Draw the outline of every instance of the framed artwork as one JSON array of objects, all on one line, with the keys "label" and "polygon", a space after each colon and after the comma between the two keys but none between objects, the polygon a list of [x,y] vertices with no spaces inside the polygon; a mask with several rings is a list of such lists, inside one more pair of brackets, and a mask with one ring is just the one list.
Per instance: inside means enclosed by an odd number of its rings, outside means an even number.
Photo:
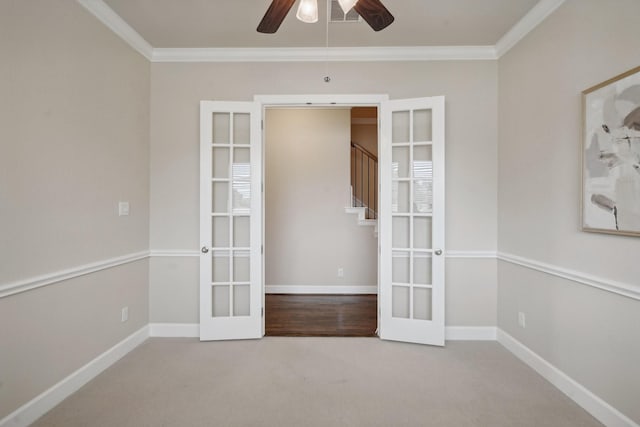
[{"label": "framed artwork", "polygon": [[583,112],[582,165],[583,184],[582,203],[582,229],[585,231],[640,236],[640,66],[582,92]]}]

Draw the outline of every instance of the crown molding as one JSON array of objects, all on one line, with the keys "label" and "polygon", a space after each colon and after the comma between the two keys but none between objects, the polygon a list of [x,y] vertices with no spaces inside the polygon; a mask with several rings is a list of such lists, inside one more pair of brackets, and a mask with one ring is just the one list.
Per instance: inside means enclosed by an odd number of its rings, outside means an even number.
[{"label": "crown molding", "polygon": [[326,62],[426,61],[467,60],[496,60],[506,53],[561,5],[566,0],[541,0],[493,46],[419,46],[397,47],[358,47],[274,48],[154,48],[136,31],[102,0],[76,0],[117,35],[151,62]]},{"label": "crown molding", "polygon": [[78,3],[84,7],[117,35],[123,39],[127,43],[135,50],[149,60],[152,59],[154,49],[146,40],[115,12],[102,0],[77,0]]},{"label": "crown molding", "polygon": [[565,0],[541,0],[517,23],[496,43],[495,48],[497,59],[505,54],[521,40],[541,23],[559,7],[563,4]]},{"label": "crown molding", "polygon": [[281,48],[159,48],[153,49],[152,62],[326,62],[399,61],[473,60],[493,60],[497,59],[495,48],[491,46],[417,46],[415,47],[355,47]]}]

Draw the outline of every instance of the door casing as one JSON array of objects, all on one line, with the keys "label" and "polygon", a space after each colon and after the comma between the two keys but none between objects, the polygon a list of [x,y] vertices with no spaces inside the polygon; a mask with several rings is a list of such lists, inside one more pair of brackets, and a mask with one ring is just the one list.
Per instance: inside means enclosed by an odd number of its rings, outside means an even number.
[{"label": "door casing", "polygon": [[[314,95],[254,95],[254,102],[260,104],[262,113],[262,120],[264,120],[266,108],[272,108],[295,107],[299,108],[328,107],[377,107],[379,112],[382,103],[389,100],[388,95],[382,94],[341,94],[337,95],[323,94],[318,94]],[[263,199],[262,212],[262,242],[265,242],[265,204]],[[265,261],[263,251],[262,258],[262,273],[263,299],[262,303],[264,308]],[[380,247],[378,242],[378,258],[377,262],[378,268],[377,281],[378,293],[380,284]],[[378,329],[380,328],[380,302],[378,302]],[[262,331],[263,337],[265,332],[265,318],[263,315],[262,322]],[[262,174],[263,172],[262,182],[264,182],[264,175],[265,167],[263,154]],[[265,140],[264,131],[262,136],[263,152],[264,154]],[[380,141],[380,132],[378,132],[378,141]],[[378,169],[378,177],[381,173]]]}]

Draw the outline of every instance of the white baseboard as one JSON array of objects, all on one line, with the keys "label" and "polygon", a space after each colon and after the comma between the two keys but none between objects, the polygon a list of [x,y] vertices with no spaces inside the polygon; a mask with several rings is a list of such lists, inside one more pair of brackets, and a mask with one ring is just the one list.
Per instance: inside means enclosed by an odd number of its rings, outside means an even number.
[{"label": "white baseboard", "polygon": [[610,405],[556,367],[544,359],[520,342],[499,328],[497,334],[497,340],[512,353],[533,369],[544,378],[573,400],[580,406],[605,425],[609,427],[640,427],[635,422]]},{"label": "white baseboard", "polygon": [[445,339],[449,341],[495,341],[497,336],[497,331],[496,327],[480,327],[458,326],[447,326],[445,329]]},{"label": "white baseboard", "polygon": [[322,286],[307,286],[285,285],[265,285],[265,293],[268,294],[377,294],[378,292],[377,286],[334,286],[330,285]]},{"label": "white baseboard", "polygon": [[[199,337],[199,324],[169,323],[151,323],[149,326],[149,337],[177,337],[190,338]],[[492,341],[496,340],[496,327],[476,327],[448,326],[445,332],[447,340]]]},{"label": "white baseboard", "polygon": [[178,337],[183,338],[191,338],[200,336],[198,323],[149,323],[149,337],[163,337],[167,338],[170,337],[174,338]]},{"label": "white baseboard", "polygon": [[53,386],[20,407],[0,421],[0,427],[24,427],[31,424],[113,364],[146,340],[149,333],[148,325],[140,329],[103,353]]}]

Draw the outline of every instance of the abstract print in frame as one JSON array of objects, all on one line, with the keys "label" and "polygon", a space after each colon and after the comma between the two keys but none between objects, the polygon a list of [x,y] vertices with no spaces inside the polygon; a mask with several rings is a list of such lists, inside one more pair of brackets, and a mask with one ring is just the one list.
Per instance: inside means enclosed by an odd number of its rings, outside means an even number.
[{"label": "abstract print in frame", "polygon": [[583,162],[582,227],[584,231],[640,236],[640,66],[582,92],[583,106],[583,130],[582,153]]}]

